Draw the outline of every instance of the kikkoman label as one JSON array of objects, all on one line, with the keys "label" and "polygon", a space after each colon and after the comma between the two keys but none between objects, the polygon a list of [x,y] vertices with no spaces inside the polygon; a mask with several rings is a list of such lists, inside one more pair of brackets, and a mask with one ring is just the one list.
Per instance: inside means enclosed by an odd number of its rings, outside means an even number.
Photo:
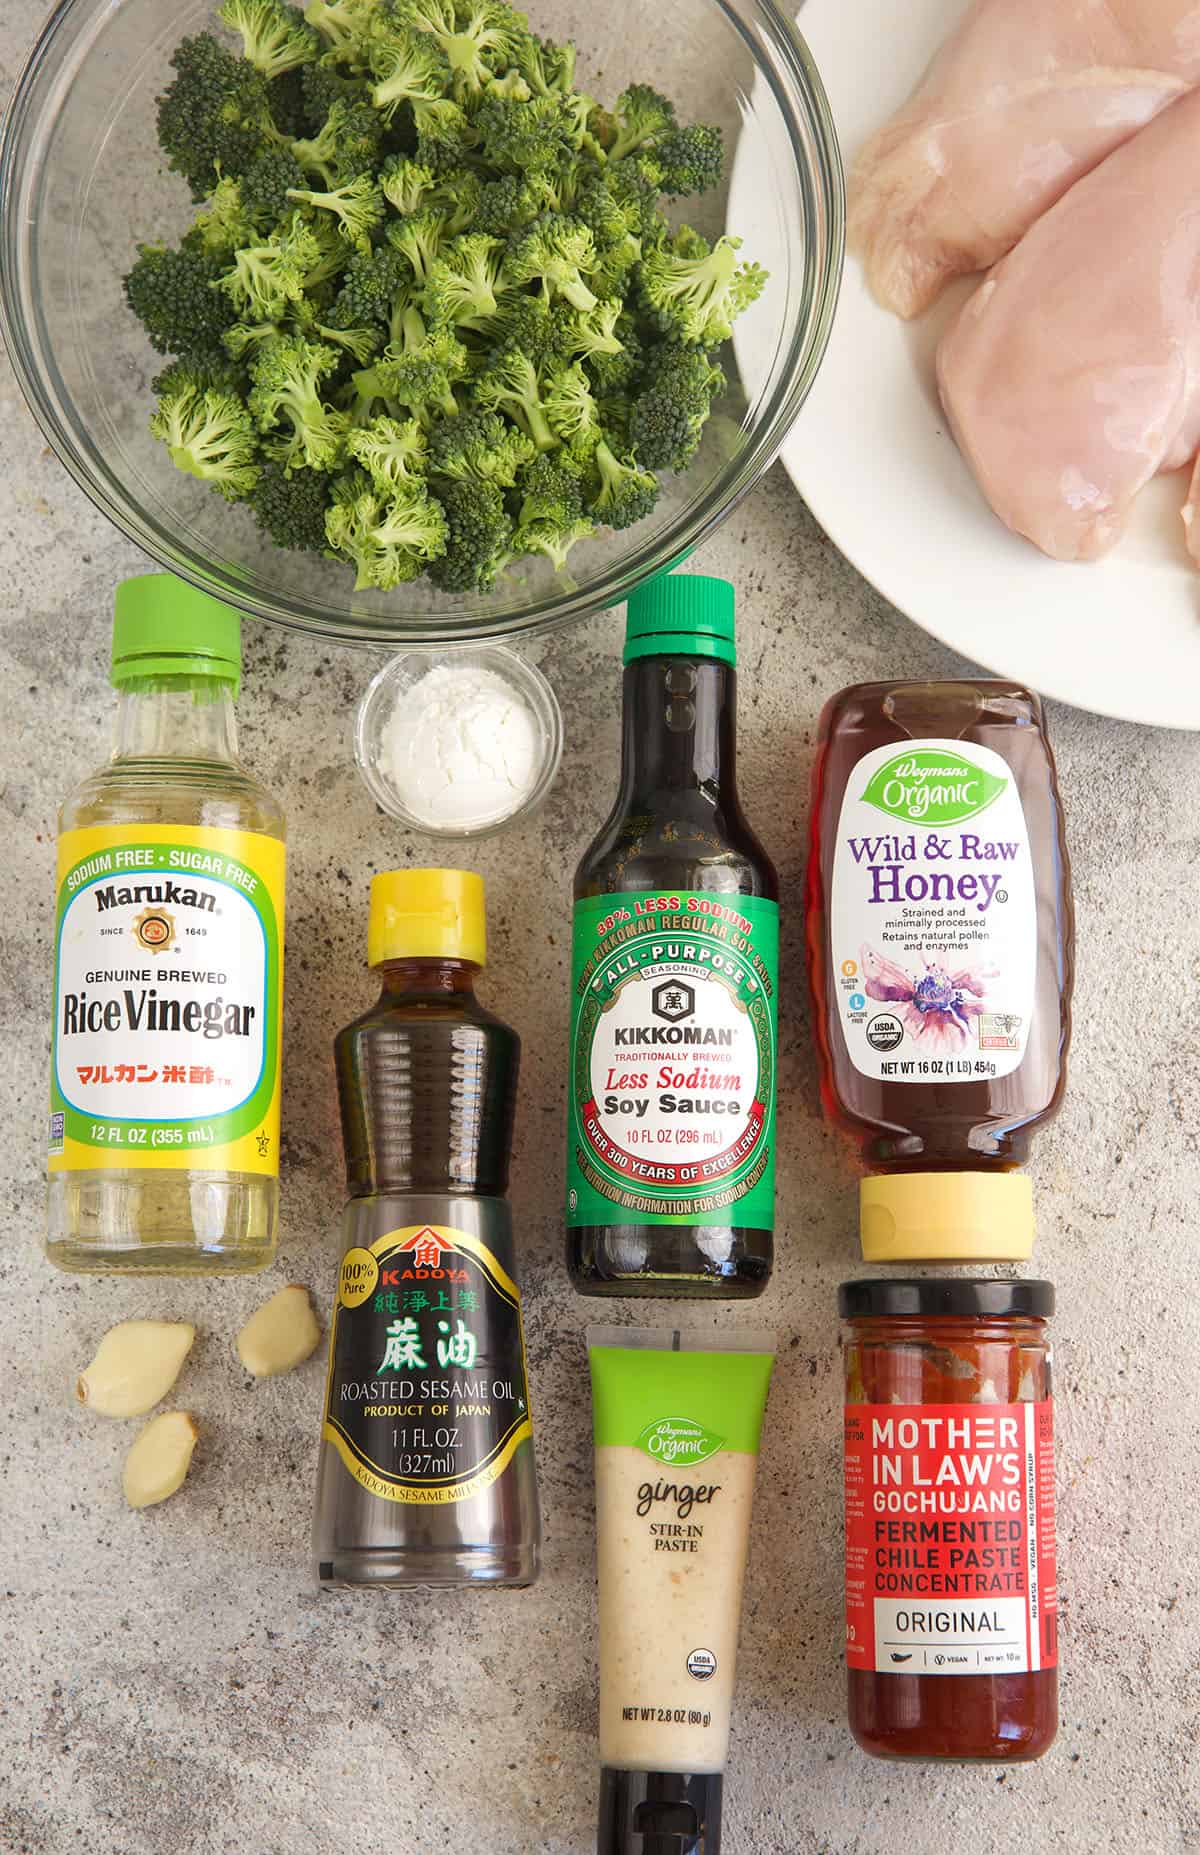
[{"label": "kikkoman label", "polygon": [[635,893],[588,898],[574,907],[571,1068],[567,1219],[572,1228],[604,1224],[685,1222],[772,1228],[774,1215],[775,1103],[777,1049],[778,906],[763,898],[687,893],[666,896]]},{"label": "kikkoman label", "polygon": [[276,1174],[278,1165],[285,846],[262,834],[195,827],[133,825],[67,831],[59,841],[49,1162],[51,1172],[100,1168],[181,1168]]},{"label": "kikkoman label", "polygon": [[1028,828],[1017,786],[1006,763],[991,748],[947,740],[921,740],[900,750],[893,744],[864,755],[848,780],[837,832],[830,909],[830,964],[839,1020],[851,1060],[860,1073],[882,1081],[925,1083],[992,1079],[1012,1072],[1022,1062],[1030,1035],[1037,968],[1037,906]]},{"label": "kikkoman label", "polygon": [[492,1484],[506,1469],[519,1445],[532,1434],[518,1287],[485,1243],[467,1231],[439,1225],[413,1225],[390,1231],[368,1247],[354,1246],[343,1255],[332,1325],[323,1433],[357,1483],[379,1499],[413,1505],[442,1505],[466,1500]]}]

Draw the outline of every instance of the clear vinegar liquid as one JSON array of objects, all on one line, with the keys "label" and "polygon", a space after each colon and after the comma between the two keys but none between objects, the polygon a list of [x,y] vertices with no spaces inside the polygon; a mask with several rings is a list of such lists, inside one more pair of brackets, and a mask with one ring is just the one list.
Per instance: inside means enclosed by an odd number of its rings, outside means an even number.
[{"label": "clear vinegar liquid", "polygon": [[[46,1254],[57,1267],[76,1273],[246,1274],[262,1270],[273,1260],[277,1239],[279,1192],[277,1179],[260,1174],[194,1169],[106,1167],[49,1174]],[[265,789],[222,751],[232,747],[232,702],[214,692],[190,692],[157,697],[122,724],[133,736],[120,745],[147,750],[120,756],[85,782],[61,810],[60,830],[122,825],[183,825],[255,832],[283,839],[283,812]],[[198,757],[184,759],[171,750],[181,737],[196,744]],[[213,759],[204,756],[211,736]]]}]

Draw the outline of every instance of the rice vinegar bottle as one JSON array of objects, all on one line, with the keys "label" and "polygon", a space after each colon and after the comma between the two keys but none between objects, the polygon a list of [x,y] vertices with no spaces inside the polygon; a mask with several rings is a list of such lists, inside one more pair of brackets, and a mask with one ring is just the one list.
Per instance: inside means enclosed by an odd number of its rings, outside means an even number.
[{"label": "rice vinegar bottle", "polygon": [[240,674],[240,621],[237,613],[169,574],[131,578],[117,588],[111,679],[119,694],[112,757],[65,804],[60,815],[52,1055],[47,1255],[61,1269],[88,1272],[243,1273],[262,1269],[274,1256],[277,1229],[285,827],[279,804],[238,762],[234,710]]}]

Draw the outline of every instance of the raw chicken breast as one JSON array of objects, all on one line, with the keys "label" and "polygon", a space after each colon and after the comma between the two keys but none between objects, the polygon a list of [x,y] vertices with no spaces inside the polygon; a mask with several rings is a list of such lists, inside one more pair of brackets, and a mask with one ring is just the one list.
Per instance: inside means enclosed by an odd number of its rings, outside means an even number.
[{"label": "raw chicken breast", "polygon": [[1155,473],[1184,465],[1200,444],[1200,92],[1186,94],[1082,180],[1039,221],[968,299],[938,345],[937,368],[941,396],[956,437],[992,507],[1005,523],[1056,559],[1079,560],[1099,557],[1117,541],[1139,490]]},{"label": "raw chicken breast", "polygon": [[1200,5],[1194,0],[977,0],[935,59],[911,100],[864,146],[851,173],[848,228],[851,248],[861,253],[872,289],[883,305],[908,318],[921,313],[955,275],[989,267],[1076,181],[1200,77]]}]

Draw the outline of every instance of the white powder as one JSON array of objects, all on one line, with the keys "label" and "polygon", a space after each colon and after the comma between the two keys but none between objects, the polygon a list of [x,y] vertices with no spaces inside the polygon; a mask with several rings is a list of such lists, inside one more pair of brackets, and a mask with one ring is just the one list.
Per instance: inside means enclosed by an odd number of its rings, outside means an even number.
[{"label": "white powder", "polygon": [[534,715],[521,695],[497,672],[468,664],[459,667],[449,664],[432,667],[401,696],[381,732],[376,765],[413,818],[433,829],[481,827],[499,822],[516,811],[533,790],[539,774],[538,732]]}]

